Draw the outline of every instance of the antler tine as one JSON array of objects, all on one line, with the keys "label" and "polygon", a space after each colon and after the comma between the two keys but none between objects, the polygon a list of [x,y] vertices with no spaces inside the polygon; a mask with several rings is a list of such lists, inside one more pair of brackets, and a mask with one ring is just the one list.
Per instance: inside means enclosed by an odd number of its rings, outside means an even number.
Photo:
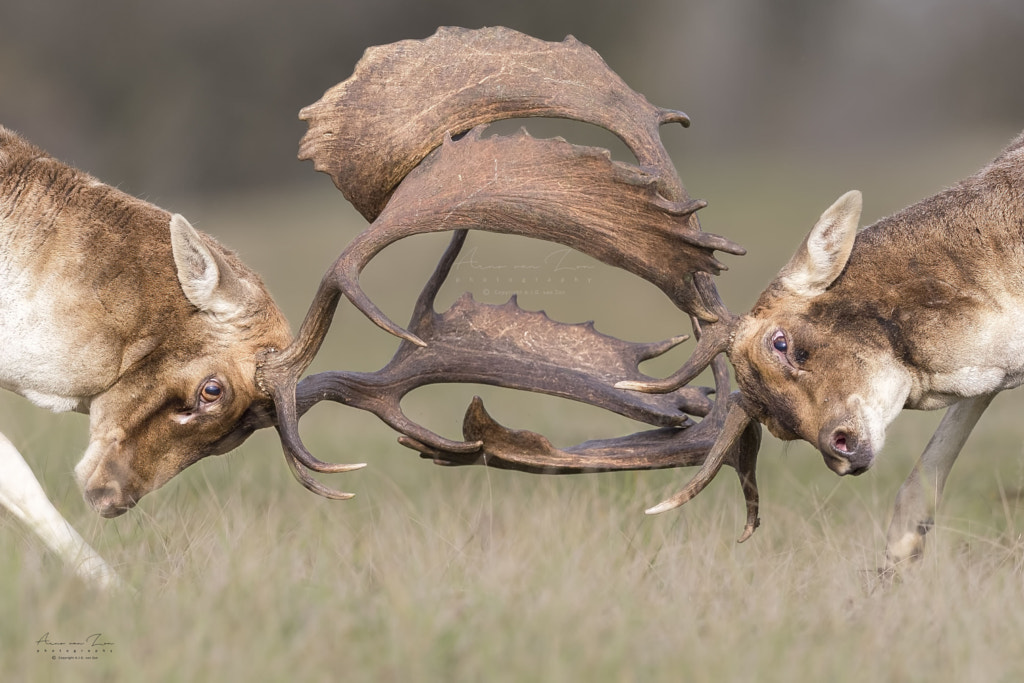
[{"label": "antler tine", "polygon": [[700,493],[718,473],[728,453],[733,450],[750,423],[751,419],[736,400],[730,400],[729,409],[721,432],[713,447],[707,456],[701,468],[690,481],[686,487],[668,499],[646,510],[646,514],[656,514],[676,508],[684,504]]},{"label": "antler tine", "polygon": [[[624,389],[648,393],[662,393],[674,391],[694,380],[717,356],[728,348],[730,331],[722,326],[716,326],[712,325],[699,336],[697,345],[689,358],[680,369],[664,379],[648,381],[633,381],[625,380],[615,383],[616,388]],[[694,321],[696,331],[700,329],[699,323]]]},{"label": "antler tine", "polygon": [[739,318],[730,313],[723,305],[707,273],[694,273],[694,283],[697,292],[706,309],[713,312],[716,320],[703,323],[696,317],[691,315],[691,322],[698,342],[690,357],[679,370],[664,379],[640,382],[624,380],[616,383],[615,387],[648,393],[660,393],[674,391],[694,380],[720,354],[729,351]]},{"label": "antler tine", "polygon": [[273,399],[276,415],[276,424],[287,464],[298,481],[309,490],[327,498],[338,499],[351,498],[354,494],[337,491],[324,486],[311,477],[303,468],[322,473],[341,473],[363,468],[366,463],[348,464],[326,463],[314,457],[305,447],[299,434],[297,425],[299,414],[297,407],[296,390],[298,379],[315,357],[328,331],[341,294],[332,278],[325,276],[322,281],[296,338],[285,350],[267,352],[256,367],[256,384]]},{"label": "antler tine", "polygon": [[747,514],[747,519],[743,534],[738,540],[739,543],[745,542],[761,524],[758,514],[759,508],[759,496],[756,478],[756,464],[761,441],[761,426],[758,421],[752,419],[749,424],[735,451],[736,457],[735,468],[739,477],[746,502]]}]

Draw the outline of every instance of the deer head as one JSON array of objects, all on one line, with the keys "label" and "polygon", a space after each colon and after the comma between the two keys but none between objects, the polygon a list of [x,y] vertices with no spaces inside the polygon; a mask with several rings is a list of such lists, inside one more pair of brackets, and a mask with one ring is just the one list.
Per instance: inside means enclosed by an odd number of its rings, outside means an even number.
[{"label": "deer head", "polygon": [[[824,213],[787,264],[764,291],[748,315],[723,317],[722,333],[706,354],[725,352],[732,362],[742,394],[738,402],[743,412],[765,424],[776,437],[787,440],[803,439],[819,447],[828,466],[839,474],[860,474],[870,465],[883,440],[885,428],[902,409],[909,387],[903,372],[877,351],[882,340],[871,339],[868,330],[860,330],[856,340],[844,345],[841,352],[827,351],[837,336],[816,321],[812,309],[846,267],[854,244],[861,210],[861,193],[852,191],[842,196]],[[642,391],[662,391],[690,378],[690,367],[664,382],[621,384]]]},{"label": "deer head", "polygon": [[141,336],[127,349],[117,380],[89,401],[90,443],[75,472],[88,502],[105,518],[120,515],[135,505],[144,495],[158,488],[187,467],[205,457],[230,451],[251,433],[246,424],[273,414],[273,406],[254,381],[257,359],[266,349],[286,345],[291,340],[287,323],[258,278],[232,254],[198,232],[179,214],[169,220],[171,249],[178,284],[187,301],[186,310],[163,310],[165,328],[152,336]]},{"label": "deer head", "polygon": [[822,324],[819,312],[825,294],[846,267],[857,232],[861,206],[860,192],[850,191],[824,213],[788,263],[761,296],[751,312],[738,320],[729,352],[748,413],[765,424],[776,437],[787,440],[803,439],[817,446],[829,468],[839,474],[859,474],[867,470],[883,443],[886,427],[904,407],[910,388],[909,376],[888,350],[890,342],[883,325],[859,325],[850,344],[842,344],[842,352],[830,347],[850,334],[838,334],[831,324]]},{"label": "deer head", "polygon": [[75,472],[87,500],[104,516],[117,516],[198,459],[232,449],[273,412],[272,400],[256,385],[256,365],[268,349],[287,347],[291,339],[289,326],[257,275],[213,239],[196,231],[185,219],[117,190],[59,161],[0,126],[0,333],[4,338],[0,364],[0,386],[23,395],[38,405],[58,411],[76,410],[90,414],[90,443]]}]

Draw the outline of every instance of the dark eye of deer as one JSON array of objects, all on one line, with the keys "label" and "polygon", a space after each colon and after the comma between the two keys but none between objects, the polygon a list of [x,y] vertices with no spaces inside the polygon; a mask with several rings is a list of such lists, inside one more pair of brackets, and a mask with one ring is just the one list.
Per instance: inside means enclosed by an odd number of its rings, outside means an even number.
[{"label": "dark eye of deer", "polygon": [[203,386],[200,392],[200,399],[205,403],[212,403],[220,399],[223,394],[223,389],[220,383],[215,380],[208,380]]},{"label": "dark eye of deer", "polygon": [[782,331],[777,331],[773,336],[772,341],[772,345],[775,350],[785,354],[788,350],[788,342],[785,335]]}]

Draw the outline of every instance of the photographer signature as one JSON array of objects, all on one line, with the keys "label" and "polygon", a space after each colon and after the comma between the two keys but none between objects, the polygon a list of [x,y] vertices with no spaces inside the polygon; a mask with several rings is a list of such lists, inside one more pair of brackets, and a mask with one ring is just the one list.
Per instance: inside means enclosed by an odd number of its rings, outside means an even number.
[{"label": "photographer signature", "polygon": [[113,647],[114,643],[106,640],[102,633],[98,633],[92,634],[80,641],[61,641],[51,640],[50,633],[48,632],[36,641],[37,647],[74,647],[97,648],[104,648]]}]

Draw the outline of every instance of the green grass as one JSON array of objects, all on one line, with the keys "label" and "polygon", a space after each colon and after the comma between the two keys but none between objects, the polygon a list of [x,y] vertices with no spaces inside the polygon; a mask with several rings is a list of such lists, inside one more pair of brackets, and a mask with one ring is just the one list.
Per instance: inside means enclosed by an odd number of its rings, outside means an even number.
[{"label": "green grass", "polygon": [[[237,681],[866,681],[1013,681],[1024,677],[1024,657],[1016,646],[1024,626],[1024,549],[1019,502],[1024,488],[1022,392],[1010,392],[993,403],[954,471],[924,560],[905,581],[888,586],[877,579],[892,500],[940,415],[906,414],[891,428],[886,450],[872,471],[856,479],[832,476],[809,446],[766,440],[760,459],[763,527],[744,545],[734,543],[743,526],[742,497],[730,470],[682,510],[648,518],[641,511],[681,487],[691,471],[542,477],[477,468],[439,469],[402,448],[376,419],[332,404],[319,407],[302,422],[310,450],[327,459],[370,462],[369,469],[325,480],[358,496],[348,502],[324,501],[303,490],[288,474],[272,432],[258,434],[235,453],[201,462],[117,520],[101,521],[83,504],[70,473],[88,438],[84,416],[47,414],[8,394],[0,398],[2,429],[26,455],[59,509],[136,590],[136,594],[94,595],[8,515],[0,515],[0,679],[7,681]],[[265,276],[294,324],[323,270],[357,228],[331,189],[194,206],[196,224],[223,237]],[[834,198],[816,174],[809,190],[792,174],[767,187],[756,163],[749,160],[736,171],[709,174],[702,194],[723,206],[704,224],[751,247],[752,274],[723,277],[723,297],[740,309],[792,250],[818,213]],[[643,284],[600,269],[591,282],[523,299],[569,322],[596,316],[599,328],[634,339],[652,339],[676,332],[681,318]],[[626,430],[630,424],[563,402],[485,392],[498,420],[545,431],[561,444]],[[422,243],[401,248],[367,275],[367,288],[398,321],[407,313],[417,285],[431,268]],[[316,367],[370,368],[386,361],[394,344],[346,308]],[[453,435],[473,387],[410,396],[408,411]],[[95,661],[54,661],[35,644],[47,632],[53,641],[99,634],[114,646]],[[508,263],[542,258],[548,246],[497,244]],[[309,237],[283,250],[274,230],[309,225]],[[972,169],[956,165],[945,183]]]},{"label": "green grass", "polygon": [[[899,422],[888,457],[872,473],[855,480],[834,478],[808,449],[769,442],[762,456],[763,526],[746,545],[733,542],[742,527],[742,501],[730,472],[682,511],[651,518],[640,511],[680,485],[688,473],[668,472],[547,478],[478,469],[447,470],[428,465],[384,438],[352,436],[350,450],[370,459],[370,470],[345,476],[343,485],[359,494],[352,502],[331,502],[312,497],[290,479],[270,435],[257,436],[239,452],[195,466],[127,516],[104,523],[87,511],[65,476],[84,424],[67,424],[55,435],[50,416],[26,414],[19,430],[34,445],[59,441],[65,452],[46,460],[45,484],[69,518],[139,593],[98,597],[82,586],[13,521],[4,521],[0,542],[5,613],[0,636],[6,680],[113,680],[144,669],[148,680],[609,680],[1014,680],[1024,673],[1024,660],[1013,643],[1021,628],[1023,546],[1015,529],[1022,519],[1016,504],[1019,464],[981,447],[997,444],[1016,455],[1017,433],[982,434],[950,481],[950,493],[925,559],[908,581],[888,587],[876,579],[890,499],[927,433],[913,420]],[[100,632],[115,646],[97,661],[53,662],[34,645],[43,634],[69,639]],[[998,423],[1020,404],[1004,400],[985,421]]]}]

